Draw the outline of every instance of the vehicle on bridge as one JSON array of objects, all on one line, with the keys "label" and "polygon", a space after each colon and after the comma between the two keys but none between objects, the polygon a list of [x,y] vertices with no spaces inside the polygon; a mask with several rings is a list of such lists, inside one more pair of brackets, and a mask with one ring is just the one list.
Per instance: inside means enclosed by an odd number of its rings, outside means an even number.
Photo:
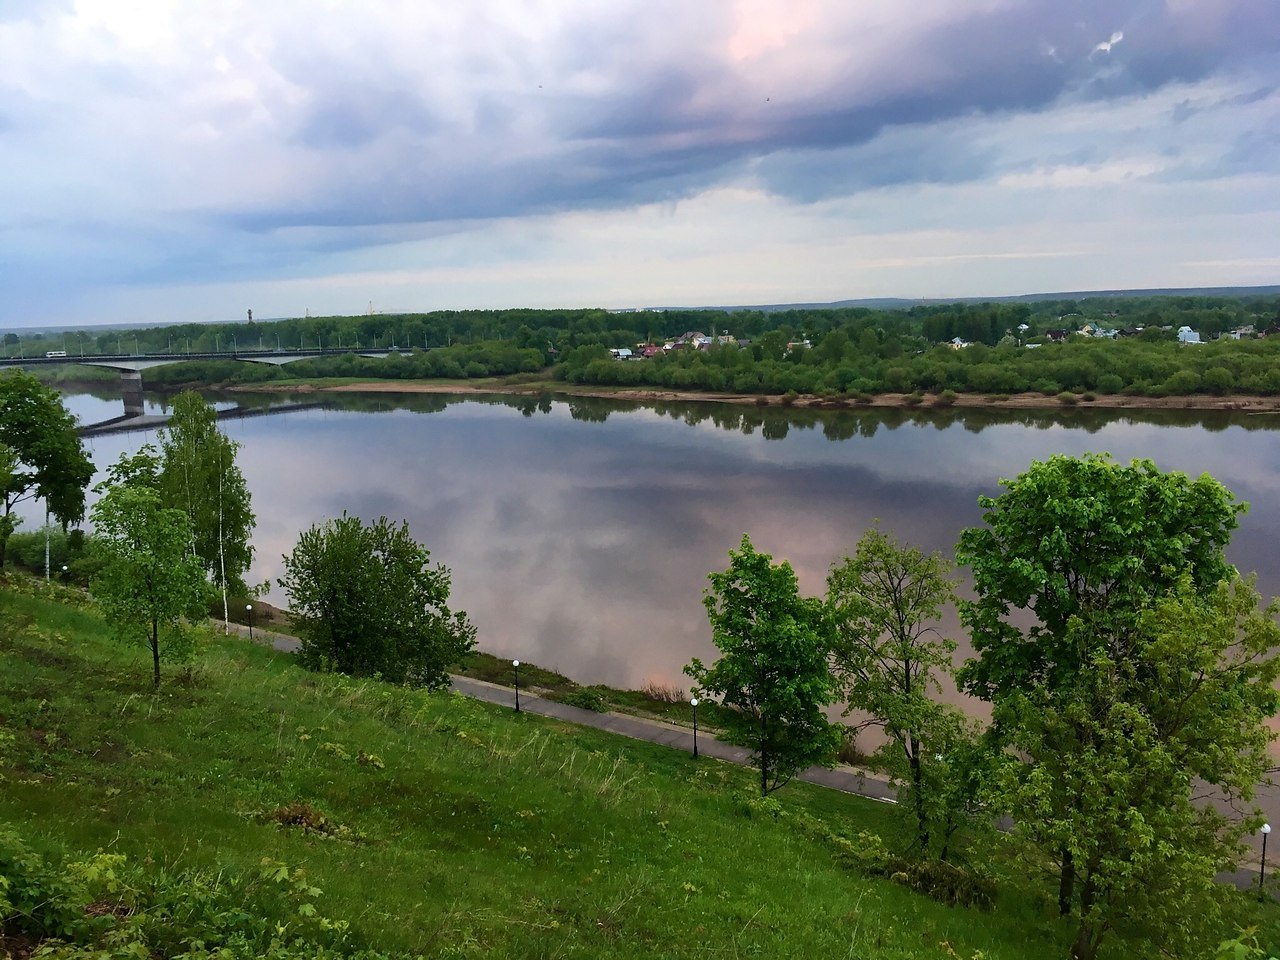
[{"label": "vehicle on bridge", "polygon": [[46,351],[45,357],[50,359],[55,358],[66,358],[68,355],[66,350],[56,350],[54,351]]}]

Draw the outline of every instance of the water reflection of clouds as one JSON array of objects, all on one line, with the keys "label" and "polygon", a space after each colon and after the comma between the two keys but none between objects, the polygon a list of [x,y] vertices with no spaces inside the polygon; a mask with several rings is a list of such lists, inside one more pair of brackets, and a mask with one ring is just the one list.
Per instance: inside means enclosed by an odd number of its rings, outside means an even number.
[{"label": "water reflection of clouds", "polygon": [[[1230,554],[1243,569],[1260,569],[1262,590],[1272,594],[1278,587],[1269,549],[1278,533],[1274,503],[1280,453],[1274,432],[1115,421],[1092,428],[993,423],[977,431],[963,422],[885,424],[835,443],[825,435],[854,422],[822,420],[771,441],[758,423],[749,435],[740,428],[756,411],[712,410],[734,430],[670,410],[610,409],[607,423],[559,401],[531,417],[504,403],[420,401],[428,416],[385,402],[377,412],[345,408],[225,422],[225,430],[243,445],[241,464],[255,499],[257,552],[250,580],[274,580],[282,574],[281,557],[309,524],[343,513],[408,519],[411,529],[454,574],[454,602],[473,616],[484,648],[533,660],[587,680],[637,685],[649,677],[683,684],[679,669],[692,656],[714,655],[701,599],[709,569],[722,569],[745,531],[759,548],[792,562],[807,593],[821,592],[828,568],[876,518],[900,538],[950,555],[961,528],[981,522],[978,495],[998,493],[997,481],[1053,454],[1109,449],[1122,461],[1140,455],[1194,474],[1208,470],[1256,507],[1243,521]],[[101,466],[152,438],[149,433],[95,439],[94,459]],[[76,398],[86,411],[107,401]]]}]

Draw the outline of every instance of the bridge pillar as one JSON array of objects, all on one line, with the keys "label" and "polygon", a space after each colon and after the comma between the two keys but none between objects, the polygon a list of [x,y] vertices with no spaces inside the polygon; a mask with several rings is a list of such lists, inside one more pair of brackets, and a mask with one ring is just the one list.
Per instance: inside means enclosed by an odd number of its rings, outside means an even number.
[{"label": "bridge pillar", "polygon": [[144,412],[144,403],[141,372],[122,369],[121,374],[125,416],[141,416]]}]

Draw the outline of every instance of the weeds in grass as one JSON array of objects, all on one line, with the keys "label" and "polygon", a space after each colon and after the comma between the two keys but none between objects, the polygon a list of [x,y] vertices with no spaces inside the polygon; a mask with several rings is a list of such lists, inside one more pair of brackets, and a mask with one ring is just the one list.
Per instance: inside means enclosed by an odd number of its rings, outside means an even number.
[{"label": "weeds in grass", "polygon": [[674,704],[683,704],[687,702],[685,691],[673,685],[651,679],[646,681],[639,691],[644,696],[659,703]]}]

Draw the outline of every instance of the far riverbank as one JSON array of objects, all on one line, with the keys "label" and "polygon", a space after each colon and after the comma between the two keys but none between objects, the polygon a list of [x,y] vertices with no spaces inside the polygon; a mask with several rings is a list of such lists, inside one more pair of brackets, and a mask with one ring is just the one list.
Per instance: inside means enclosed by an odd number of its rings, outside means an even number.
[{"label": "far riverbank", "polygon": [[1068,399],[1031,392],[1007,395],[957,394],[951,397],[894,393],[858,398],[748,394],[643,388],[607,388],[569,384],[558,381],[512,382],[499,378],[470,381],[368,380],[328,383],[324,380],[252,383],[231,387],[232,391],[287,394],[352,393],[476,394],[481,395],[544,394],[651,402],[696,401],[755,406],[783,406],[822,409],[901,408],[1073,409],[1077,407],[1122,410],[1191,410],[1260,413],[1280,412],[1280,396],[1228,395],[1194,395],[1161,397],[1073,394]]}]

